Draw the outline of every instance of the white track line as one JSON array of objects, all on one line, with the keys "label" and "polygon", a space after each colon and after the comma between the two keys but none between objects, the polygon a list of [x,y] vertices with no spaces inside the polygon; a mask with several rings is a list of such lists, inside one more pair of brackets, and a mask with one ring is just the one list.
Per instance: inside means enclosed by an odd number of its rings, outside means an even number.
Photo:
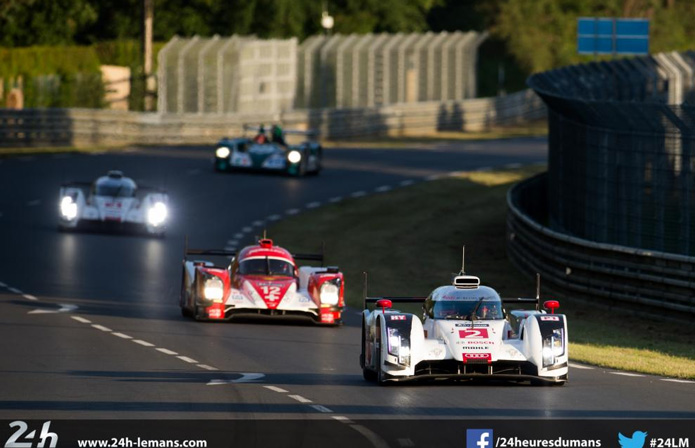
[{"label": "white track line", "polygon": [[280,393],[288,393],[288,391],[279,387],[273,386],[262,386],[265,387],[267,389]]},{"label": "white track line", "polygon": [[334,412],[330,409],[324,406],[320,405],[311,405],[311,407],[320,412],[325,413],[331,413]]},{"label": "white track line", "polygon": [[272,215],[271,215],[266,218],[269,221],[277,221],[281,219],[281,216],[276,214]]},{"label": "white track line", "polygon": [[197,364],[200,362],[196,360],[186,356],[177,356],[177,358],[185,362],[192,364]]},{"label": "white track line", "polygon": [[92,324],[92,327],[101,331],[108,332],[112,332],[113,330],[107,327],[100,325],[96,324]]},{"label": "white track line", "polygon": [[594,367],[583,365],[581,364],[569,363],[569,366],[573,368],[589,370],[594,369]]},{"label": "white track line", "polygon": [[136,339],[132,340],[134,343],[147,347],[154,347],[154,344],[142,340]]},{"label": "white track line", "polygon": [[23,294],[23,297],[29,300],[36,301],[38,301],[38,298],[32,295],[28,294]]},{"label": "white track line", "polygon": [[357,192],[353,192],[350,196],[352,198],[360,198],[366,196],[366,192],[364,191],[355,191]]},{"label": "white track line", "polygon": [[321,203],[319,202],[310,202],[312,203],[308,203],[306,206],[307,209],[313,209],[317,208],[321,206]]},{"label": "white track line", "polygon": [[425,179],[425,181],[433,181],[438,180],[443,177],[439,174],[435,174],[433,175],[427,176]]},{"label": "white track line", "polygon": [[295,215],[299,213],[299,210],[295,208],[296,209],[290,209],[285,212],[288,215]]},{"label": "white track line", "polygon": [[79,322],[87,324],[91,324],[91,321],[85,318],[78,316],[71,316],[71,318]]},{"label": "white track line", "polygon": [[380,437],[375,433],[367,428],[361,425],[357,424],[350,424],[350,427],[361,433],[365,438],[367,438],[374,448],[389,448],[389,445]]},{"label": "white track line", "polygon": [[17,294],[23,294],[23,292],[21,290],[11,287],[6,288],[11,292]]},{"label": "white track line", "polygon": [[332,418],[343,423],[349,424],[353,424],[354,422],[347,417],[345,416],[332,416]]},{"label": "white track line", "polygon": [[216,371],[220,369],[215,368],[215,367],[203,364],[198,364],[197,367],[207,370],[212,371]]},{"label": "white track line", "polygon": [[7,287],[7,285],[5,283],[1,282],[0,283],[0,287],[4,287],[3,288]]},{"label": "white track line", "polygon": [[695,384],[695,381],[679,379],[664,378],[662,381],[678,383],[689,384]]},{"label": "white track line", "polygon": [[302,403],[312,403],[312,400],[310,400],[306,398],[299,395],[287,395],[291,398]]},{"label": "white track line", "polygon": [[334,204],[339,202],[343,200],[343,197],[338,196],[336,197],[330,198],[328,202],[332,204]]},{"label": "white track line", "polygon": [[164,348],[156,348],[156,350],[162,353],[169,355],[178,355],[178,353]]},{"label": "white track line", "polygon": [[392,190],[392,187],[390,186],[385,185],[379,187],[374,190],[375,192],[380,193],[388,192],[388,191]]},{"label": "white track line", "polygon": [[252,222],[252,226],[259,227],[264,225],[266,223],[263,221],[259,220]]},{"label": "white track line", "polygon": [[406,187],[414,184],[416,182],[413,180],[405,180],[403,181],[402,181],[398,184],[402,187]]},{"label": "white track line", "polygon": [[133,337],[119,332],[112,332],[113,335],[123,339],[133,339]]},{"label": "white track line", "polygon": [[253,229],[253,228],[248,226],[243,228],[242,227],[242,232],[248,233],[254,230]]},{"label": "white track line", "polygon": [[614,375],[626,376],[631,377],[644,377],[645,375],[631,373],[623,372],[611,372],[607,372]]},{"label": "white track line", "polygon": [[236,233],[233,238],[238,239],[236,240],[243,238],[245,236],[244,233]]}]

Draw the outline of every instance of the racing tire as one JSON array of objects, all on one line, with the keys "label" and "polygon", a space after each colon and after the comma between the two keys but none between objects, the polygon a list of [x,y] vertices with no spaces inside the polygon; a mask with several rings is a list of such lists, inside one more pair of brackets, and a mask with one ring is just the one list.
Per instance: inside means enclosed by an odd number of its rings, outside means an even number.
[{"label": "racing tire", "polygon": [[376,369],[375,375],[378,386],[386,386],[389,384],[388,381],[389,375],[385,373],[382,369],[381,364],[382,359],[381,350],[381,344],[377,350],[376,365]]},{"label": "racing tire", "polygon": [[198,308],[197,302],[195,305],[194,303],[193,316],[194,320],[200,322],[205,320],[205,319],[202,315],[201,317],[199,306]]}]

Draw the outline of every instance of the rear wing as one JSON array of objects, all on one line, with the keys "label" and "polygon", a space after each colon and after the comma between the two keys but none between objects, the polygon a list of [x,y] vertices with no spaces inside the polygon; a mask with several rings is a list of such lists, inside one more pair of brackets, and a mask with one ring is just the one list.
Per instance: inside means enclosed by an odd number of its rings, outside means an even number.
[{"label": "rear wing", "polygon": [[208,249],[188,248],[188,236],[186,236],[184,243],[184,253],[183,260],[184,262],[188,260],[188,255],[198,255],[221,256],[232,257],[236,256],[236,251],[232,251],[223,249]]},{"label": "rear wing", "polygon": [[522,304],[527,303],[535,304],[536,311],[540,311],[540,275],[538,272],[536,275],[536,298],[502,298],[502,303]]},{"label": "rear wing", "polygon": [[374,304],[378,301],[384,299],[389,300],[394,303],[424,303],[427,298],[425,297],[416,297],[394,296],[382,296],[378,297],[364,297],[364,304],[363,308],[366,309],[368,308],[368,304]]},{"label": "rear wing", "polygon": [[[316,137],[320,134],[318,130],[297,130],[293,129],[285,130],[283,128],[283,135],[298,135],[310,137]],[[243,124],[243,130],[245,131],[260,132],[261,127],[257,125],[247,124]],[[264,125],[264,131],[268,132],[272,129],[272,125],[266,127]]]},{"label": "rear wing", "polygon": [[323,267],[324,261],[324,257],[323,253],[319,254],[303,254],[299,253],[297,254],[292,254],[293,258],[296,260],[318,261],[320,262],[322,267]]}]

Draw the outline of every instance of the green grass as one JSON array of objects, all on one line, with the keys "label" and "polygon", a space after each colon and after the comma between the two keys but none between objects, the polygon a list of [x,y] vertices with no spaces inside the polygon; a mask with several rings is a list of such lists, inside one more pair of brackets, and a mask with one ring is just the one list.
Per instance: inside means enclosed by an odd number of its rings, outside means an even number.
[{"label": "green grass", "polygon": [[[282,245],[288,246],[297,251],[317,251],[322,240],[326,243],[327,263],[340,266],[346,277],[346,295],[349,306],[361,308],[363,271],[369,272],[369,294],[425,296],[434,288],[449,282],[451,273],[459,271],[461,260],[461,245],[466,245],[466,273],[480,276],[483,283],[492,286],[504,297],[535,296],[535,280],[525,277],[507,259],[505,243],[506,192],[513,183],[545,169],[541,167],[528,167],[517,170],[467,173],[458,177],[423,183],[389,192],[327,206],[280,222],[269,229],[269,235]],[[570,356],[572,360],[613,368],[683,378],[695,379],[695,329],[627,316],[615,311],[607,311],[544,291],[544,298],[557,297],[561,299],[561,311],[568,315],[570,342]]]},{"label": "green grass", "polygon": [[547,136],[547,123],[544,119],[521,126],[513,126],[497,127],[482,131],[469,131],[465,132],[445,131],[417,134],[410,133],[406,136],[389,136],[377,137],[371,136],[341,140],[335,140],[322,142],[325,147],[358,147],[383,148],[395,148],[400,149],[436,143],[437,144],[476,140],[487,140],[538,136]]}]

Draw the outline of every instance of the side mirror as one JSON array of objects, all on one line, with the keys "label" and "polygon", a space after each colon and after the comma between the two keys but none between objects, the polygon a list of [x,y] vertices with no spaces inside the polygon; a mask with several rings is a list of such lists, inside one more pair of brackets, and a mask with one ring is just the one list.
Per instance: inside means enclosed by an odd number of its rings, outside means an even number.
[{"label": "side mirror", "polygon": [[378,308],[382,308],[382,312],[385,312],[386,308],[390,309],[392,306],[392,301],[387,299],[381,299],[376,302],[376,307]]},{"label": "side mirror", "polygon": [[551,314],[554,314],[555,310],[560,306],[559,302],[556,300],[547,300],[549,301],[545,301],[543,305],[545,309],[546,309],[550,310]]}]

